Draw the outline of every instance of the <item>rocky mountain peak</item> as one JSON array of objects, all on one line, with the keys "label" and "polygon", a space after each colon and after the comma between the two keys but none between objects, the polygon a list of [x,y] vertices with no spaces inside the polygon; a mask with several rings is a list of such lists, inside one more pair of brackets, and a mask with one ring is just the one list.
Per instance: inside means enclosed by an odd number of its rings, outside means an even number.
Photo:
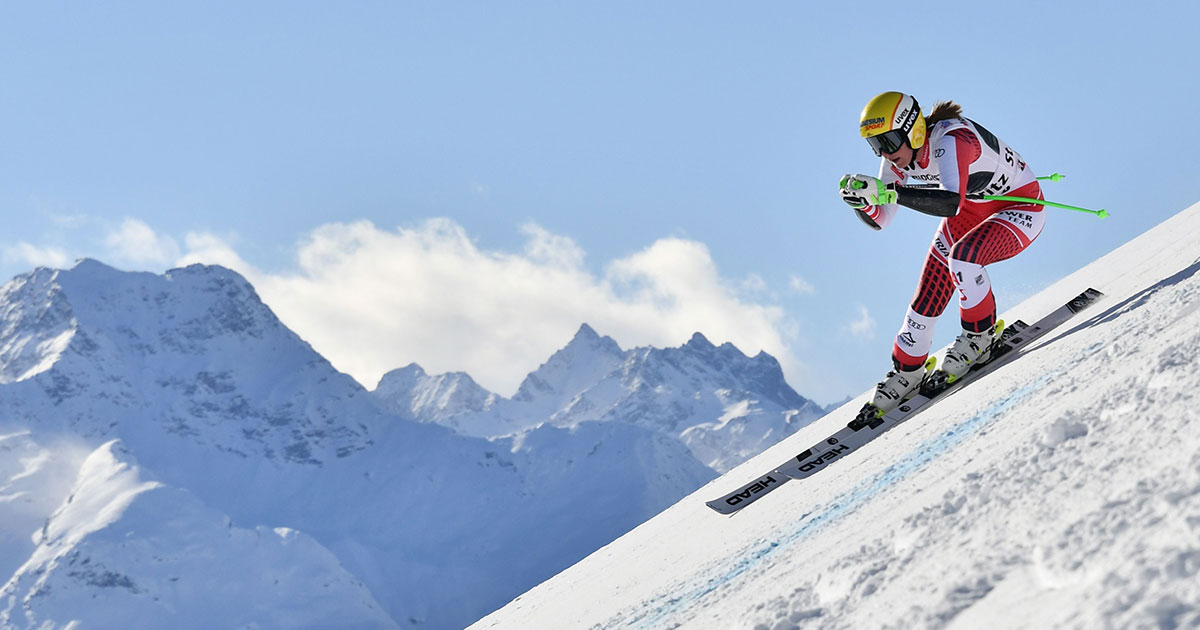
[{"label": "rocky mountain peak", "polygon": [[561,406],[578,394],[586,387],[614,370],[624,362],[626,354],[611,337],[601,336],[585,322],[567,345],[552,355],[546,362],[525,378],[512,400],[522,402]]},{"label": "rocky mountain peak", "polygon": [[162,274],[125,272],[86,258],[67,271],[40,270],[15,278],[0,289],[0,383],[28,380],[46,401],[38,404],[25,397],[7,404],[16,406],[50,404],[58,408],[53,421],[94,437],[114,437],[124,432],[121,427],[153,408],[147,421],[156,429],[245,455],[262,454],[271,459],[314,464],[361,450],[369,441],[367,427],[376,421],[345,422],[348,416],[370,417],[373,406],[358,383],[341,373],[280,322],[241,275],[222,267],[194,265]]}]

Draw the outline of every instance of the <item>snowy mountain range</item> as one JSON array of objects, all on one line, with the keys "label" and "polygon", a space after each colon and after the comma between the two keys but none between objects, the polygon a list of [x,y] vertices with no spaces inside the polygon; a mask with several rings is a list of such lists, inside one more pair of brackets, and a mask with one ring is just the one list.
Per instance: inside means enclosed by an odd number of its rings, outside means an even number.
[{"label": "snowy mountain range", "polygon": [[646,347],[623,351],[613,339],[600,336],[585,323],[570,342],[524,380],[510,400],[486,391],[464,373],[429,376],[416,364],[385,374],[374,393],[387,408],[418,421],[444,425],[466,435],[493,438],[517,433],[546,423],[569,428],[584,422],[622,422],[681,439],[699,460],[721,473],[826,413],[825,409],[797,394],[784,380],[778,361],[764,352],[750,358],[729,343],[716,347],[698,332],[683,347],[663,349]]},{"label": "snowy mountain range", "polygon": [[730,345],[716,347],[698,335],[682,348],[622,350],[586,325],[509,399],[485,391],[465,374],[428,375],[415,364],[388,374],[373,393],[338,371],[276,318],[242,277],[221,267],[193,266],[160,274],[122,272],[89,259],[68,270],[37,269],[0,287],[0,575],[9,576],[0,591],[0,628],[138,627],[450,628],[463,626],[587,555],[756,451],[820,416],[821,410],[788,387],[771,356],[747,357]]},{"label": "snowy mountain range", "polygon": [[516,628],[751,629],[755,630],[943,628],[957,630],[999,629],[1200,628],[1200,386],[1200,208],[1198,204],[1000,315],[1033,322],[1091,286],[1106,296],[1005,363],[809,479],[787,483],[729,518],[711,511],[704,503],[758,478],[847,424],[869,392],[755,456],[609,545],[471,626],[480,629]]}]

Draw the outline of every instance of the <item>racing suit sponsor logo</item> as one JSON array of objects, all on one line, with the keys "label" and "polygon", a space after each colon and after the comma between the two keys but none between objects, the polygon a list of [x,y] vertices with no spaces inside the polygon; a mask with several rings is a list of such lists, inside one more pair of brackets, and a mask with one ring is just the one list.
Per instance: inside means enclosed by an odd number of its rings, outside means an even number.
[{"label": "racing suit sponsor logo", "polygon": [[1011,190],[1011,186],[1009,184],[1008,176],[1003,173],[999,173],[995,180],[987,188],[987,192],[992,195],[1002,195]]},{"label": "racing suit sponsor logo", "polygon": [[1032,215],[1025,212],[1007,210],[1000,213],[1002,218],[1014,224],[1023,228],[1030,229],[1034,228]]}]

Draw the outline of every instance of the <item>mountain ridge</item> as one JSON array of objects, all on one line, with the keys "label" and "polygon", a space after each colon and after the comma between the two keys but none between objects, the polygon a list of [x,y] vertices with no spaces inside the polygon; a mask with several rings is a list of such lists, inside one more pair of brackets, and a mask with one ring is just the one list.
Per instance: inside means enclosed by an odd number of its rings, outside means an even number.
[{"label": "mountain ridge", "polygon": [[[385,374],[374,393],[387,408],[410,412],[414,420],[445,425],[465,435],[493,438],[509,435],[546,423],[564,427],[587,421],[628,423],[680,439],[705,464],[721,472],[824,414],[828,410],[804,398],[786,383],[778,360],[763,351],[750,358],[729,342],[716,347],[699,331],[679,348],[638,347],[623,351],[613,338],[601,335],[585,322],[571,340],[526,377],[512,399],[489,393],[463,373],[428,375],[419,366],[411,365]],[[423,401],[440,397],[448,402],[432,411]]]},{"label": "mountain ridge", "polygon": [[[0,546],[0,571],[11,575],[0,590],[2,628],[64,627],[75,619],[122,619],[117,608],[137,614],[139,627],[175,627],[182,619],[165,611],[199,611],[224,574],[218,565],[180,564],[191,528],[218,557],[258,559],[243,565],[247,588],[275,588],[260,572],[291,571],[284,550],[301,548],[316,561],[294,565],[315,576],[325,571],[345,594],[325,612],[348,619],[378,619],[379,609],[399,627],[460,627],[610,541],[715,476],[679,439],[633,423],[584,418],[561,425],[539,422],[490,439],[468,436],[434,423],[413,421],[423,413],[447,412],[456,404],[486,409],[497,401],[464,373],[443,378],[429,397],[391,409],[281,324],[245,279],[225,268],[195,265],[160,274],[123,272],[89,259],[68,270],[34,270],[0,286],[0,408],[0,450],[20,458],[0,469],[0,497],[25,497],[25,503],[0,501]],[[267,598],[279,607],[266,611],[239,597],[223,618],[233,625],[279,626],[295,622],[285,611],[320,579],[283,581]],[[583,326],[571,351],[611,352],[616,344]],[[120,544],[158,552],[121,557],[111,537],[128,524],[137,524]],[[37,527],[79,532],[77,536],[30,539],[28,534]],[[115,516],[91,531],[73,526],[106,511]],[[91,465],[94,478],[65,481]],[[431,377],[410,365],[409,380]],[[162,577],[165,566],[177,566],[177,575]]]}]

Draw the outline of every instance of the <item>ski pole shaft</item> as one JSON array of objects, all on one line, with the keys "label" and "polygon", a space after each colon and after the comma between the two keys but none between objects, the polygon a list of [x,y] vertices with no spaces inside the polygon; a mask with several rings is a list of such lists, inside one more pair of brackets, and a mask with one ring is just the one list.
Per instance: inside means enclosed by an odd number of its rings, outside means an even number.
[{"label": "ski pole shaft", "polygon": [[1057,173],[1053,173],[1053,174],[1046,176],[1037,177],[1036,179],[1042,181],[1048,180],[1056,183],[1067,176]]},{"label": "ski pole shaft", "polygon": [[1065,204],[1023,197],[999,195],[983,195],[982,199],[988,200],[1009,201],[1016,201],[1076,211],[1095,215],[1100,218],[1105,218],[1110,215],[1105,209],[1093,210]]}]

